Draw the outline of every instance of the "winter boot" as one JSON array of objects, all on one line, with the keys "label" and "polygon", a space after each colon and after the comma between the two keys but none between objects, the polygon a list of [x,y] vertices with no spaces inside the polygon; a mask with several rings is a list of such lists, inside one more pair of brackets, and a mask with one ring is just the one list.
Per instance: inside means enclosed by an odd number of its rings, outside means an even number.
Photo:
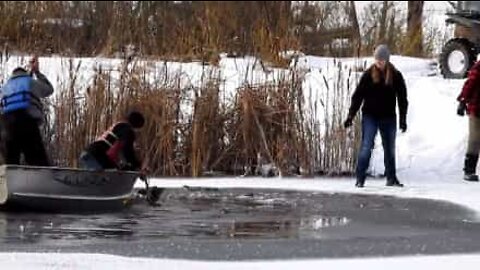
[{"label": "winter boot", "polygon": [[386,186],[390,186],[403,187],[404,185],[400,183],[397,177],[393,177],[395,178],[391,178],[387,179],[387,181]]},{"label": "winter boot", "polygon": [[463,178],[464,180],[474,182],[478,182],[479,180],[479,179],[478,175],[474,174],[465,174]]},{"label": "winter boot", "polygon": [[357,180],[355,186],[359,188],[363,188],[364,187],[365,179],[361,179],[357,178]]},{"label": "winter boot", "polygon": [[466,154],[464,168],[464,177],[463,179],[467,181],[479,181],[479,177],[476,173],[476,168],[479,156],[478,155],[470,154]]}]

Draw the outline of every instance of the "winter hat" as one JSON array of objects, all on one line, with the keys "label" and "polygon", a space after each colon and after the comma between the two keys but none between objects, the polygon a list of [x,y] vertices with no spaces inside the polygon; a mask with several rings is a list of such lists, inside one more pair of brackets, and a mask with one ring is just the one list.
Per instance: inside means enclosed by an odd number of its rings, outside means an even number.
[{"label": "winter hat", "polygon": [[21,67],[19,67],[15,68],[12,72],[12,74],[25,73],[27,73],[27,70],[25,68]]},{"label": "winter hat", "polygon": [[142,128],[145,122],[144,116],[139,112],[135,111],[132,111],[128,113],[127,117],[127,121],[135,128]]},{"label": "winter hat", "polygon": [[387,46],[387,45],[382,44],[378,46],[377,46],[374,52],[374,56],[375,60],[382,60],[388,62],[389,62],[390,56],[390,52]]}]

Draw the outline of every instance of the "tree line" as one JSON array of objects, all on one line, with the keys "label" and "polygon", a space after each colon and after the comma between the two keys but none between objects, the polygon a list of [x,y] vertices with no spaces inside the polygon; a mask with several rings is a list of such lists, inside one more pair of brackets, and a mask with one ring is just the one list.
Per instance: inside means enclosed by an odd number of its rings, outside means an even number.
[{"label": "tree line", "polygon": [[186,61],[191,60],[216,61],[220,52],[236,56],[254,55],[278,64],[286,62],[280,53],[288,50],[301,51],[308,54],[336,56],[352,56],[370,53],[375,44],[386,43],[396,52],[417,55],[425,54],[422,21],[423,1],[408,1],[408,17],[404,18],[400,16],[394,1],[373,1],[366,8],[363,20],[358,19],[354,1],[162,1],[1,1],[0,6],[0,42],[6,50],[88,56],[124,54],[137,54]]}]

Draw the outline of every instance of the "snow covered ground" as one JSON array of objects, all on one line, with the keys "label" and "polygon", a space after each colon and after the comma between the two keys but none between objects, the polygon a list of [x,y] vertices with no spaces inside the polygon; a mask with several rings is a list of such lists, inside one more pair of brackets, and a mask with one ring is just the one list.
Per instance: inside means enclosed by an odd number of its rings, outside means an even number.
[{"label": "snow covered ground", "polygon": [[439,270],[462,269],[477,269],[480,262],[480,256],[474,255],[407,257],[386,258],[380,259],[375,258],[342,260],[326,260],[276,261],[265,262],[261,261],[249,262],[215,262],[157,259],[135,258],[128,258],[110,255],[90,254],[35,254],[27,253],[7,254],[0,254],[2,269],[14,270],[31,269],[80,269],[84,270],[103,269],[127,270],[134,269],[158,269],[179,270],[183,269],[210,270],[228,269],[233,270],[261,270],[270,269],[281,270],[302,269],[306,270],[313,269],[335,269],[377,270],[434,269]]},{"label": "snow covered ground", "polygon": [[[408,128],[406,134],[398,133],[397,146],[397,163],[399,180],[406,184],[404,188],[384,187],[384,180],[367,180],[365,189],[354,188],[354,179],[348,178],[334,179],[250,178],[166,179],[152,179],[154,185],[166,187],[177,187],[184,186],[274,188],[316,191],[388,195],[409,198],[423,198],[448,201],[468,207],[480,213],[480,184],[461,181],[463,161],[468,130],[466,117],[462,118],[456,115],[456,98],[463,84],[463,80],[446,80],[435,74],[431,66],[432,60],[426,60],[395,56],[391,60],[402,72],[406,79],[409,99]],[[130,269],[134,267],[141,269],[284,269],[302,268],[306,270],[327,267],[334,269],[431,269],[452,269],[457,266],[466,269],[477,269],[480,262],[480,254],[466,255],[431,256],[413,256],[388,258],[301,260],[267,261],[237,262],[220,262],[133,258],[96,254],[52,254],[0,253],[1,269]],[[226,81],[233,88],[240,83],[243,76],[237,75],[239,61],[226,59],[220,65],[224,70]],[[301,60],[305,66],[310,68],[313,75],[322,73],[317,71],[333,64],[333,59],[306,56]],[[48,67],[45,72],[55,80],[62,81],[58,74],[62,72],[62,62],[57,59],[40,59],[42,67]],[[383,153],[378,140],[372,159],[372,171],[380,174],[383,170]],[[358,64],[358,59],[341,59],[343,65],[350,66]],[[315,75],[307,77],[313,88],[319,80]],[[194,64],[186,65],[194,70],[201,67]],[[359,60],[369,64],[373,59],[367,58]],[[89,67],[85,72],[85,76],[91,76]],[[96,63],[96,59],[89,59],[90,63]]]}]

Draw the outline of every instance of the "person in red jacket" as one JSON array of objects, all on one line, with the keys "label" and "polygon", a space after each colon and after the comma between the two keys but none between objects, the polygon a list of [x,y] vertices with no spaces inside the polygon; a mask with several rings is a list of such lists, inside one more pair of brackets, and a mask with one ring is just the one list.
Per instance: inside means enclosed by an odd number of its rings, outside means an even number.
[{"label": "person in red jacket", "polygon": [[463,116],[467,113],[469,117],[469,132],[467,148],[464,164],[464,180],[471,181],[479,181],[479,177],[476,173],[476,169],[478,161],[480,149],[480,61],[477,61],[469,71],[467,80],[465,82],[461,92],[457,99],[459,103],[457,110],[458,115]]},{"label": "person in red jacket", "polygon": [[132,111],[123,119],[113,125],[96,140],[87,147],[80,157],[79,163],[81,168],[96,170],[109,169],[129,170],[133,171],[142,170],[141,163],[136,156],[134,151],[135,129],[139,129],[143,127],[145,122],[144,117],[140,112]]}]

